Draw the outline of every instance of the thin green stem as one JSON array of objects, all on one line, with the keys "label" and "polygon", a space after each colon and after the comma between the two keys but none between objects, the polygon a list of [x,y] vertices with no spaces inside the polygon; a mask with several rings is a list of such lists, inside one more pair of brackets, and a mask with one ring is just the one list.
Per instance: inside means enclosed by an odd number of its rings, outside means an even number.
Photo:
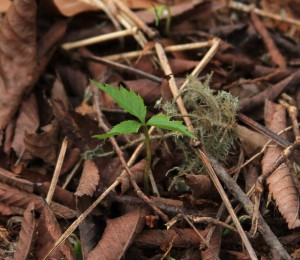
[{"label": "thin green stem", "polygon": [[151,142],[150,137],[148,132],[148,128],[147,125],[143,125],[144,134],[145,138],[145,142],[146,158],[146,163],[144,175],[144,182],[145,194],[147,194],[148,195],[150,190],[149,183],[149,177],[151,162]]}]

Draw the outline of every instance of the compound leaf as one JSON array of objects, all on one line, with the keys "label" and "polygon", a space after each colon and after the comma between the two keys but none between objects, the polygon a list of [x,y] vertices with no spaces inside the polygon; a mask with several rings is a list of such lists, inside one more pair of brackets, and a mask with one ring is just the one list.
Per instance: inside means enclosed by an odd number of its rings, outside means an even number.
[{"label": "compound leaf", "polygon": [[138,118],[141,123],[145,123],[146,113],[146,107],[142,98],[137,94],[134,91],[130,90],[130,91],[121,86],[120,88],[116,88],[108,84],[102,85],[94,81],[90,81],[96,86],[103,91],[112,97],[115,102],[119,105],[125,110],[134,116]]},{"label": "compound leaf", "polygon": [[182,121],[171,121],[170,118],[172,117],[165,115],[155,115],[149,119],[146,125],[153,126],[163,129],[180,132],[180,133],[189,137],[193,139],[197,139],[187,128],[183,123]]},{"label": "compound leaf", "polygon": [[141,123],[135,120],[126,120],[128,121],[124,121],[114,126],[110,131],[105,134],[97,135],[92,136],[99,139],[105,139],[112,136],[116,135],[123,134],[137,133],[140,128],[142,125]]}]

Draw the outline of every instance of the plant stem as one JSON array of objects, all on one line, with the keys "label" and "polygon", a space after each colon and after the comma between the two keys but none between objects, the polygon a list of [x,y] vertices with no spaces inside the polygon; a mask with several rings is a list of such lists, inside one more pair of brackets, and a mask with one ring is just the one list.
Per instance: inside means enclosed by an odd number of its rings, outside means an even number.
[{"label": "plant stem", "polygon": [[150,137],[148,132],[148,128],[145,124],[143,127],[145,139],[146,160],[146,164],[144,174],[144,184],[145,194],[149,194],[150,187],[149,186],[149,176],[151,164],[151,142]]}]

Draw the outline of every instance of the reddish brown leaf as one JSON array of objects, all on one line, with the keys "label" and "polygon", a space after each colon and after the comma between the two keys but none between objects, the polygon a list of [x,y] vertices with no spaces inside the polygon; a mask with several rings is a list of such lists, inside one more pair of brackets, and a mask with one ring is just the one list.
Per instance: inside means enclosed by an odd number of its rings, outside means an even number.
[{"label": "reddish brown leaf", "polygon": [[8,10],[11,3],[11,1],[7,0],[2,0],[0,6],[0,13],[3,13],[7,11]]},{"label": "reddish brown leaf", "polygon": [[[196,246],[198,247],[200,243],[200,239],[199,237],[194,230],[190,229],[177,229],[177,232],[173,229],[165,230],[161,230],[155,229],[157,230],[145,230],[140,234],[137,236],[134,242],[138,245],[140,246],[151,247],[156,247],[166,243],[169,244],[172,242],[173,247],[180,247],[184,248],[185,247]],[[207,231],[202,231],[200,232],[204,237],[207,233]]]},{"label": "reddish brown leaf", "polygon": [[195,175],[187,174],[183,177],[185,177],[186,184],[190,187],[195,197],[203,198],[207,198],[212,196],[213,194],[217,194],[217,192],[209,176],[205,175]]},{"label": "reddish brown leaf", "polygon": [[[39,235],[39,238],[37,242],[37,255],[38,259],[42,259],[49,251],[52,246],[62,234],[60,227],[52,211],[46,203],[44,203],[44,207],[37,226],[37,231]],[[50,258],[57,259],[68,259],[73,260],[74,258],[70,244],[67,240],[54,251],[50,256]]]},{"label": "reddish brown leaf", "polygon": [[[276,170],[272,175],[268,177],[266,181],[268,185],[269,190],[273,197],[280,212],[283,216],[288,224],[290,229],[295,228],[300,226],[299,211],[299,194],[294,181],[292,174],[289,170],[289,166],[284,163],[283,162]],[[286,112],[284,107],[280,105],[277,105],[269,101],[266,101],[265,106],[265,117],[266,125],[271,131],[278,132],[286,127]],[[267,149],[263,158],[262,163],[262,169],[263,173],[268,171],[274,164],[281,154],[282,150],[281,148],[272,146]]]},{"label": "reddish brown leaf", "polygon": [[14,255],[14,259],[18,259],[19,260],[23,259],[25,260],[29,258],[29,253],[30,253],[34,237],[35,231],[35,226],[34,207],[34,203],[30,203],[25,211],[23,216],[21,229],[19,234],[19,238],[16,251]]},{"label": "reddish brown leaf", "polygon": [[58,141],[57,138],[59,127],[59,123],[55,120],[53,120],[50,124],[42,128],[44,132],[40,133],[25,133],[25,136],[24,141],[26,149],[34,156],[42,159],[46,162],[51,163],[49,164],[54,164],[56,163],[57,153],[57,145]]},{"label": "reddish brown leaf", "polygon": [[24,209],[18,207],[8,206],[7,204],[3,203],[0,202],[0,214],[4,216],[15,215],[23,215],[24,213]]},{"label": "reddish brown leaf", "polygon": [[23,101],[20,110],[16,123],[15,133],[14,138],[12,143],[12,147],[16,153],[18,157],[22,157],[25,160],[33,159],[32,158],[31,154],[25,149],[24,138],[25,133],[32,134],[34,134],[38,128],[39,124],[39,119],[37,103],[34,94],[31,94],[27,99]]},{"label": "reddish brown leaf", "polygon": [[79,184],[75,193],[75,195],[80,197],[84,195],[91,196],[93,196],[94,192],[96,189],[98,185],[100,178],[99,172],[98,168],[94,162],[90,160],[86,160],[84,163],[83,170],[80,180]]},{"label": "reddish brown leaf", "polygon": [[113,219],[107,221],[107,225],[101,240],[100,240],[98,244],[93,251],[90,252],[87,259],[91,260],[95,259],[100,260],[109,259],[121,259],[124,254],[131,243],[137,234],[140,233],[144,226],[145,222],[145,213],[143,209],[139,208],[129,213],[117,218]]},{"label": "reddish brown leaf", "polygon": [[241,144],[244,150],[247,155],[251,155],[255,152],[256,152],[263,147],[268,140],[269,139],[265,136],[257,132],[250,130],[250,129],[240,125],[237,125],[237,129],[239,138],[241,142]]},{"label": "reddish brown leaf", "polygon": [[[34,202],[35,206],[35,209],[40,213],[43,208],[44,200],[40,197],[36,195],[25,192],[0,182],[0,202],[5,203],[9,206],[19,207],[24,209],[28,207],[29,203]],[[64,206],[54,202],[52,203],[51,204],[51,208],[55,214],[59,217],[65,218],[68,219],[76,217],[77,215],[76,211],[70,209]]]},{"label": "reddish brown leaf", "polygon": [[5,128],[17,110],[25,93],[29,93],[33,83],[36,66],[36,26],[35,22],[36,18],[36,0],[17,0],[12,3],[5,17],[1,22],[0,39],[1,44],[0,59],[0,90],[1,94],[0,103],[0,129]]},{"label": "reddish brown leaf", "polygon": [[[76,205],[74,193],[60,187],[61,186],[56,186],[55,191],[53,195],[53,200],[72,209],[76,209]],[[50,182],[44,182],[40,185],[37,185],[36,189],[46,197],[49,190],[50,184]]]},{"label": "reddish brown leaf", "polygon": [[1,182],[3,182],[5,183],[13,186],[24,191],[32,193],[34,189],[33,184],[33,183],[24,179],[16,177],[16,175],[11,172],[6,170],[2,168],[0,168],[0,176]]},{"label": "reddish brown leaf", "polygon": [[[222,239],[222,234],[223,228],[219,226],[216,226],[214,230],[211,238],[209,242],[209,245],[211,250],[207,249],[206,249],[203,251],[201,251],[201,255],[203,260],[212,260],[216,259],[215,255],[210,251],[213,250],[216,255],[219,255],[221,244]],[[210,227],[208,227],[207,230],[210,230]]]}]

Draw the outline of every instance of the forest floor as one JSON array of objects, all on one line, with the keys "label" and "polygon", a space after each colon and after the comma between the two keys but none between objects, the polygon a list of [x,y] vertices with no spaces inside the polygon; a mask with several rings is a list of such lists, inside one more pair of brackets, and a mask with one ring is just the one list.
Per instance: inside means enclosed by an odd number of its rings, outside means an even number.
[{"label": "forest floor", "polygon": [[300,135],[298,119],[300,103],[300,0],[275,1],[141,0],[57,0],[47,1],[25,0],[1,0],[0,5],[0,125],[1,130],[0,183],[0,259],[9,259],[194,259],[300,259],[299,177],[300,171]]}]

